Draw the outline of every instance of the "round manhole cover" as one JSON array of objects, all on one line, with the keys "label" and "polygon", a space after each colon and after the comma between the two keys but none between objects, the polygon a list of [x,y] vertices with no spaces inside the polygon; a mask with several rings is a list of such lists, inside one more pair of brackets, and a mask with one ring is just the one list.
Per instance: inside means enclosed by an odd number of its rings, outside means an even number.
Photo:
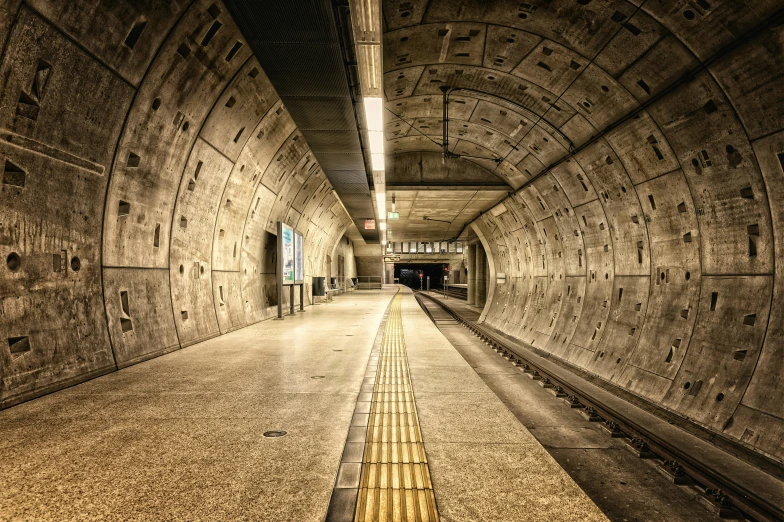
[{"label": "round manhole cover", "polygon": [[317,376],[313,376],[310,378],[315,379],[322,379],[326,377],[322,375],[315,375]]},{"label": "round manhole cover", "polygon": [[268,431],[263,433],[263,436],[266,437],[272,438],[285,436],[288,432],[281,430],[274,430],[272,431]]}]

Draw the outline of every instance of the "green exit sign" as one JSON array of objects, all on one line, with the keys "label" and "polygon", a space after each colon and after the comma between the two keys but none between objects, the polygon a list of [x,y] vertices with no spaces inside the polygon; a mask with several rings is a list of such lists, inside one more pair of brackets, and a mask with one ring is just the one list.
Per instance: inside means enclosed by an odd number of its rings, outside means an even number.
[{"label": "green exit sign", "polygon": [[391,220],[395,220],[399,219],[399,212],[388,212],[388,219]]}]

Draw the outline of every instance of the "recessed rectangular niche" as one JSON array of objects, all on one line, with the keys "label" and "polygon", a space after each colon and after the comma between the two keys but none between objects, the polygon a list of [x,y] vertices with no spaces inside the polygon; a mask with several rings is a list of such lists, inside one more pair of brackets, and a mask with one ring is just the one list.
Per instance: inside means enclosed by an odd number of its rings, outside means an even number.
[{"label": "recessed rectangular niche", "polygon": [[122,333],[127,332],[133,329],[132,321],[131,321],[130,317],[129,296],[128,291],[120,291],[121,307],[121,312],[120,323]]},{"label": "recessed rectangular niche", "polygon": [[131,206],[129,202],[124,201],[120,200],[118,204],[118,216],[120,217],[129,215]]},{"label": "recessed rectangular niche", "polygon": [[122,318],[121,316],[120,320],[121,330],[124,333],[133,330],[133,325],[131,320],[127,318]]},{"label": "recessed rectangular niche", "polygon": [[678,204],[677,209],[679,213],[684,213],[687,211],[685,202],[682,202]]},{"label": "recessed rectangular niche", "polygon": [[238,143],[243,133],[244,133],[245,127],[242,127],[238,132],[235,137],[233,141],[235,142],[233,143]]},{"label": "recessed rectangular niche", "polygon": [[703,382],[702,380],[698,380],[690,387],[689,391],[689,395],[694,396],[696,396],[699,392],[702,386]]},{"label": "recessed rectangular niche", "polygon": [[733,359],[739,361],[740,361],[744,360],[747,354],[747,350],[737,350],[734,352]]},{"label": "recessed rectangular niche", "polygon": [[134,49],[142,33],[147,25],[147,21],[144,16],[140,16],[136,21],[126,37],[124,42],[127,47],[132,50]]},{"label": "recessed rectangular niche", "polygon": [[710,307],[710,311],[715,311],[716,309],[717,300],[718,296],[718,292],[712,292],[711,297]]},{"label": "recessed rectangular niche", "polygon": [[126,316],[130,316],[129,305],[129,296],[128,291],[121,291],[120,293],[122,313],[126,315]]},{"label": "recessed rectangular niche", "polygon": [[757,257],[757,246],[756,241],[754,238],[759,236],[759,225],[757,224],[747,225],[748,240],[749,250],[749,257]]},{"label": "recessed rectangular niche", "polygon": [[755,324],[756,320],[756,314],[750,314],[744,316],[743,323],[745,325],[752,326]]},{"label": "recessed rectangular niche", "polygon": [[221,12],[220,8],[214,3],[209,6],[207,10],[207,11],[210,16],[214,19],[217,19],[218,16],[220,16]]},{"label": "recessed rectangular niche", "polygon": [[17,187],[24,188],[26,180],[26,175],[24,171],[13,163],[7,160],[5,162],[3,176],[3,184]]},{"label": "recessed rectangular niche", "polygon": [[741,188],[740,191],[741,197],[745,199],[754,199],[754,195],[753,190],[749,185],[749,187]]},{"label": "recessed rectangular niche", "polygon": [[153,244],[154,248],[159,248],[160,244],[160,224],[156,224],[154,232],[154,237]]},{"label": "recessed rectangular niche", "polygon": [[182,216],[181,215],[180,222],[180,227],[184,229],[187,228],[188,221],[186,217]]},{"label": "recessed rectangular niche", "polygon": [[648,195],[648,197],[652,210],[656,210],[656,205],[655,200],[653,195]]},{"label": "recessed rectangular niche", "polygon": [[15,356],[19,356],[30,351],[31,350],[29,338],[28,336],[20,336],[16,337],[10,337],[7,339],[10,353]]},{"label": "recessed rectangular niche", "polygon": [[60,254],[53,254],[52,258],[53,264],[53,272],[66,272],[67,268],[66,266],[67,252],[66,250],[62,250]]},{"label": "recessed rectangular niche", "polygon": [[40,109],[40,105],[38,101],[23,91],[21,91],[16,110],[16,114],[21,117],[35,121],[37,120],[38,114]]},{"label": "recessed rectangular niche", "polygon": [[225,59],[226,62],[230,62],[241,48],[244,44],[241,42],[237,41],[233,46],[227,55]]},{"label": "recessed rectangular niche", "polygon": [[132,152],[129,152],[129,155],[126,163],[126,167],[129,168],[138,168],[140,164],[140,156]]},{"label": "recessed rectangular niche", "polygon": [[202,40],[201,45],[202,47],[207,46],[217,33],[220,28],[221,28],[223,24],[217,20],[215,20],[207,32]]},{"label": "recessed rectangular niche", "polygon": [[186,44],[185,43],[181,43],[177,50],[177,52],[182,58],[186,58],[190,55],[191,51],[190,47]]},{"label": "recessed rectangular niche", "polygon": [[185,321],[189,319],[188,311],[181,311],[181,317],[183,321]]}]

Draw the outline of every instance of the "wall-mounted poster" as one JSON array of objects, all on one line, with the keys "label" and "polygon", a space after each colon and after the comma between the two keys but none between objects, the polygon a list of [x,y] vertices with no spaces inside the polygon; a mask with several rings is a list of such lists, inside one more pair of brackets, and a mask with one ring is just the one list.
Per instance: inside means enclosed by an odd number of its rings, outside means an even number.
[{"label": "wall-mounted poster", "polygon": [[282,222],[278,222],[278,243],[280,270],[283,285],[291,285],[295,283],[295,247],[294,232],[293,228]]},{"label": "wall-mounted poster", "polygon": [[303,236],[301,233],[294,231],[295,243],[295,284],[300,284],[304,283],[304,243]]}]

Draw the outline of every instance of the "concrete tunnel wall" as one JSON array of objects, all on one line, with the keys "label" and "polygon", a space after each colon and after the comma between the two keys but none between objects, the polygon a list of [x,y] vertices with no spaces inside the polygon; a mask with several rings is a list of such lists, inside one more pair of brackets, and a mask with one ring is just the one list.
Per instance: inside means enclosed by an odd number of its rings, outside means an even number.
[{"label": "concrete tunnel wall", "polygon": [[[492,280],[496,292],[485,308],[486,322],[551,357],[557,358],[779,462],[784,462],[784,270],[784,100],[780,87],[784,32],[779,24],[722,57],[687,82],[598,139],[578,138],[576,145],[589,145],[552,169],[536,168],[542,175],[472,222],[503,280]],[[696,64],[670,56],[659,65],[688,68]],[[593,101],[590,111],[596,119],[613,107]]]},{"label": "concrete tunnel wall", "polygon": [[0,157],[4,167],[0,207],[0,253],[7,263],[0,281],[0,336],[9,343],[0,350],[0,407],[6,407],[41,394],[175,350],[272,316],[276,312],[275,259],[276,222],[281,219],[305,234],[306,277],[328,274],[327,255],[331,254],[351,220],[221,1],[205,0],[175,2],[2,0],[0,4],[0,43],[2,50],[0,109]]},{"label": "concrete tunnel wall", "polygon": [[[637,14],[646,30],[623,32],[606,47],[595,47],[611,25],[564,30],[541,14],[530,18],[531,29],[554,40],[570,39],[577,51],[549,42],[547,59],[530,53],[541,40],[506,35],[526,17],[499,4],[452,10],[456,2],[429,2],[427,15],[461,20],[452,25],[455,35],[474,24],[494,35],[489,50],[446,56],[454,64],[423,70],[440,59],[442,46],[428,46],[434,27],[403,27],[416,17],[392,2],[385,5],[391,63],[397,61],[395,45],[412,47],[398,71],[390,72],[390,99],[412,96],[399,114],[424,117],[438,136],[437,80],[460,72],[489,94],[480,102],[455,108],[455,121],[465,121],[459,152],[482,154],[487,149],[507,158],[496,172],[515,188],[545,173],[475,222],[492,264],[489,272],[507,274],[503,283],[491,278],[485,321],[532,346],[780,462],[784,460],[784,379],[782,263],[784,104],[780,91],[784,34],[777,22],[725,55],[714,54],[777,7],[776,2],[714,4],[713,17],[696,16],[683,2],[648,4]],[[8,266],[0,281],[0,332],[10,343],[0,351],[0,407],[155,356],[269,317],[274,289],[274,222],[282,218],[307,234],[308,274],[327,274],[326,260],[350,220],[220,1],[177,2],[0,0],[0,125],[3,180],[0,204],[0,245]],[[530,115],[492,95],[519,96],[541,113],[549,108],[551,91],[563,91],[554,121],[576,146],[590,144],[552,170],[545,167],[569,152],[562,138],[540,126],[520,150],[507,140]],[[400,151],[431,150],[423,137],[402,136],[393,140]],[[643,101],[651,104],[592,143],[592,136]],[[614,16],[610,4],[579,2],[577,8]],[[656,95],[691,70],[694,76],[661,98]],[[509,54],[508,66],[494,64],[492,54]],[[527,56],[513,72],[513,55]],[[588,71],[572,85],[569,81],[582,68]]]}]

